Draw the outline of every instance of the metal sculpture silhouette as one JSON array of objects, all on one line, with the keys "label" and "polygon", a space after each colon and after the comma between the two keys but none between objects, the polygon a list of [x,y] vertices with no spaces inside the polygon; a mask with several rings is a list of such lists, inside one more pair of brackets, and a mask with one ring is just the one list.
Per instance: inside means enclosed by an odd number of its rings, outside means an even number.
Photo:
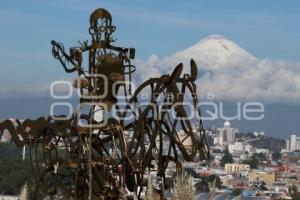
[{"label": "metal sculpture silhouette", "polygon": [[[109,12],[101,8],[96,10],[91,14],[89,33],[92,38],[90,45],[86,40],[78,47],[71,47],[68,54],[64,49],[63,44],[51,40],[53,55],[61,64],[67,73],[77,72],[78,76],[74,83],[74,87],[80,91],[80,104],[88,108],[86,113],[76,112],[69,118],[62,116],[52,116],[35,120],[26,120],[22,122],[18,120],[6,120],[0,124],[0,133],[7,129],[11,132],[13,142],[20,147],[27,145],[29,148],[33,171],[37,184],[35,199],[39,191],[43,191],[51,198],[55,199],[55,195],[61,195],[65,199],[126,199],[125,190],[135,192],[139,198],[145,184],[145,174],[150,170],[155,170],[162,181],[161,194],[163,196],[165,172],[171,161],[181,170],[181,160],[192,161],[198,155],[200,159],[207,159],[209,155],[208,145],[205,136],[205,130],[200,118],[196,123],[189,119],[189,114],[184,105],[191,100],[194,111],[200,113],[196,91],[197,65],[192,59],[190,63],[191,74],[182,74],[183,64],[179,64],[170,75],[162,75],[161,77],[148,79],[133,91],[130,85],[132,74],[137,68],[129,61],[135,57],[135,49],[118,47],[111,44],[114,40],[111,34],[117,29],[112,24],[112,18]],[[88,69],[83,68],[83,52],[88,52]],[[141,97],[141,93],[148,93],[150,98],[147,104]],[[188,147],[184,144],[187,140],[191,141]],[[180,136],[178,130],[182,130],[184,137]],[[126,98],[119,99],[120,93]]]}]

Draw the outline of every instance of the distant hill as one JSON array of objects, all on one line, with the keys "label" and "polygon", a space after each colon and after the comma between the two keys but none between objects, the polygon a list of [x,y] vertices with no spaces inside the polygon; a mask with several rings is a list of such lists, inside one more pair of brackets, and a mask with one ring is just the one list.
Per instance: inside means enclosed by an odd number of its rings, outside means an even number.
[{"label": "distant hill", "polygon": [[284,148],[285,148],[285,140],[277,138],[271,137],[266,137],[249,143],[254,147],[259,148],[263,148],[268,149],[272,151],[279,151]]}]

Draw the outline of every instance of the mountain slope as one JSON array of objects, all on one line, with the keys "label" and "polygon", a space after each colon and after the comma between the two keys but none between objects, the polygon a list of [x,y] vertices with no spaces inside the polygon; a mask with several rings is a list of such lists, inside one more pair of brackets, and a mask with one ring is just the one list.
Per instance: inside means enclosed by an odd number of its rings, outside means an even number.
[{"label": "mountain slope", "polygon": [[198,78],[197,83],[199,92],[204,93],[214,93],[218,100],[235,101],[248,101],[277,102],[300,102],[300,63],[291,62],[266,59],[259,59],[232,41],[220,35],[211,35],[196,43],[190,47],[175,53],[162,59],[155,55],[151,56],[147,62],[142,62],[137,64],[138,68],[136,78],[140,83],[150,77],[156,77],[162,74],[171,73],[175,66],[182,62],[184,65],[184,71],[189,73],[190,69],[189,65],[190,59],[194,59],[198,66]]},{"label": "mountain slope", "polygon": [[193,58],[197,63],[199,65],[205,69],[212,70],[217,70],[227,68],[227,69],[235,67],[240,66],[241,63],[251,63],[257,61],[255,57],[244,49],[240,47],[232,41],[220,35],[211,35],[201,40],[192,46],[188,48],[173,54],[173,55],[162,60],[162,65],[171,64],[170,61],[188,63],[189,59]]}]

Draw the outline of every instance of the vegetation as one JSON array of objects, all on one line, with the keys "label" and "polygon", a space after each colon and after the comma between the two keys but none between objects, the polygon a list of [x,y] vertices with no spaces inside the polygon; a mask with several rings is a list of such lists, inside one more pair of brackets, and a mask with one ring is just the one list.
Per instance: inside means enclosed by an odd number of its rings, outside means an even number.
[{"label": "vegetation", "polygon": [[262,162],[263,161],[267,160],[267,159],[265,155],[266,154],[261,153],[257,153],[259,154],[253,154],[250,159],[246,160],[241,163],[245,164],[249,164],[251,169],[256,169],[258,168],[258,164]]},{"label": "vegetation", "polygon": [[199,176],[193,168],[185,168],[185,172],[190,176],[191,176],[195,178],[199,178]]},{"label": "vegetation", "polygon": [[196,184],[196,190],[203,192],[210,192],[210,185],[214,185],[217,188],[222,188],[222,183],[219,177],[215,175],[211,175],[207,177],[203,176],[204,177],[199,177],[197,178],[201,178],[201,181]]},{"label": "vegetation", "polygon": [[226,163],[233,163],[234,161],[232,156],[229,152],[228,149],[225,149],[223,153],[224,153],[224,155],[221,160],[221,163],[220,163],[222,167],[224,167]]},{"label": "vegetation", "polygon": [[196,190],[202,192],[210,192],[210,188],[208,182],[206,180],[202,179],[201,180],[201,181],[195,184]]},{"label": "vegetation", "polygon": [[252,157],[252,159],[256,159],[260,162],[265,161],[267,160],[266,155],[262,153],[254,153]]},{"label": "vegetation", "polygon": [[300,200],[300,193],[296,193],[292,194],[292,199],[295,200]]},{"label": "vegetation", "polygon": [[293,185],[291,187],[290,185],[288,189],[290,194],[297,193],[298,193],[298,189],[297,186]]},{"label": "vegetation", "polygon": [[244,189],[238,188],[236,188],[232,190],[232,194],[233,196],[237,196],[241,195],[241,194],[243,190]]},{"label": "vegetation", "polygon": [[208,200],[213,200],[214,198],[215,191],[216,187],[216,178],[211,185],[210,183],[210,191],[208,195]]},{"label": "vegetation", "polygon": [[249,132],[245,134],[246,139],[247,138],[251,138],[252,139],[257,137],[251,132]]},{"label": "vegetation", "polygon": [[254,158],[253,160],[252,158],[248,160],[245,160],[241,163],[246,164],[248,164],[249,165],[251,169],[257,169],[259,162],[258,160]]},{"label": "vegetation", "polygon": [[[175,177],[175,179],[174,183],[172,187],[174,192],[173,195],[172,200],[183,200],[181,199],[188,200],[193,200],[195,199],[194,194],[192,181],[192,177],[185,171],[182,172],[182,173]],[[157,192],[154,191],[150,174],[148,174],[147,188],[146,191],[146,200],[156,200],[160,199]],[[135,194],[134,196],[133,194],[133,199],[138,199]]]},{"label": "vegetation", "polygon": [[256,148],[261,148],[270,149],[270,150],[275,152],[279,150],[277,149],[284,149],[285,147],[285,140],[277,138],[269,137],[265,137],[255,141],[250,142],[250,145]]},{"label": "vegetation", "polygon": [[193,192],[192,178],[187,173],[183,171],[180,175],[176,177],[174,188],[174,195],[172,199],[173,200],[194,200],[195,198]]},{"label": "vegetation", "polygon": [[277,151],[272,154],[272,159],[275,160],[280,160],[281,158],[281,153]]},{"label": "vegetation", "polygon": [[218,188],[222,188],[222,183],[221,179],[217,176],[213,174],[209,176],[201,176],[195,172],[195,170],[191,168],[185,168],[185,173],[186,173],[190,176],[196,178],[200,178],[201,180],[200,182],[196,183],[196,190],[204,192],[210,192],[210,185],[214,184],[213,185]]},{"label": "vegetation", "polygon": [[0,144],[0,192],[3,194],[12,195],[16,195],[20,194],[21,189],[25,183],[29,184],[27,185],[28,190],[32,189],[33,185],[33,179],[30,160],[23,161],[21,158],[21,149],[17,148],[14,144]]}]

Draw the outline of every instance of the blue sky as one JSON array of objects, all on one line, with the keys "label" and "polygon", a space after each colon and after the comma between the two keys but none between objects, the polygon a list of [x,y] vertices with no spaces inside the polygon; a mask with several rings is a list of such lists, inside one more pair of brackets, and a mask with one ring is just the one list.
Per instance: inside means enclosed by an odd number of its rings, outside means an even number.
[{"label": "blue sky", "polygon": [[88,30],[88,21],[91,11],[99,7],[107,8],[113,14],[113,22],[118,28],[114,37],[118,38],[117,44],[134,47],[137,49],[137,57],[145,60],[154,53],[161,57],[166,56],[190,46],[210,34],[220,34],[232,40],[259,58],[266,58],[295,61],[300,61],[299,55],[300,49],[300,4],[298,0],[281,1],[267,0],[263,1],[259,0],[243,1],[238,0],[198,1],[160,1],[156,0],[150,1],[113,1],[103,0],[99,1],[55,0],[51,1],[39,0],[11,0],[0,2],[0,19],[1,29],[0,66],[1,71],[0,80],[1,89],[35,89],[46,88],[51,81],[67,77],[58,63],[51,55],[50,40],[54,39],[63,42],[67,48],[77,44],[77,40],[84,40],[89,39]]}]

